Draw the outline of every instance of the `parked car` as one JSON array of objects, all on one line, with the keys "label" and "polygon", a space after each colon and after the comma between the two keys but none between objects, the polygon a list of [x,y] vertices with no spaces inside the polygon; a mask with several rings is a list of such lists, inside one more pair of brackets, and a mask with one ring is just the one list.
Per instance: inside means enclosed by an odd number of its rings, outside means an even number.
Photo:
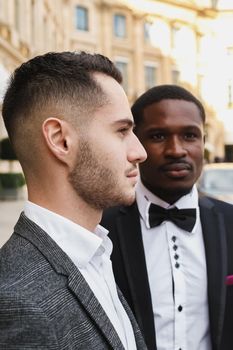
[{"label": "parked car", "polygon": [[216,198],[227,202],[233,204],[233,163],[213,163],[209,164],[205,164],[201,175],[197,183],[198,190],[200,194],[206,195],[210,197]]}]

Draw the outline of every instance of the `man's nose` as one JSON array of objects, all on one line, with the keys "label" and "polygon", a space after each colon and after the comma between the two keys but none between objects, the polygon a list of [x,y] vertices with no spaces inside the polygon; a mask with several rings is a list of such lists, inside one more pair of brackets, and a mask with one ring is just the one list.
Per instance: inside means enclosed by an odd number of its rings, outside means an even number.
[{"label": "man's nose", "polygon": [[133,132],[132,136],[132,140],[130,149],[128,155],[128,160],[131,162],[140,163],[146,160],[147,156],[147,154],[143,146],[135,134]]},{"label": "man's nose", "polygon": [[175,136],[173,137],[172,137],[167,140],[165,154],[167,156],[174,157],[178,158],[183,157],[187,154],[187,151],[184,144],[183,140],[176,136]]}]

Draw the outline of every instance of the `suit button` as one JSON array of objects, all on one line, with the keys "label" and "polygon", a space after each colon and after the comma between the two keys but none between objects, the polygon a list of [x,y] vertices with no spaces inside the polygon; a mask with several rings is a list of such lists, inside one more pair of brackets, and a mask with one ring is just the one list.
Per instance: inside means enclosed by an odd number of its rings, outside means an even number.
[{"label": "suit button", "polygon": [[178,307],[178,311],[180,312],[184,309],[183,308],[180,304]]},{"label": "suit button", "polygon": [[178,269],[180,266],[181,265],[177,262],[176,261],[175,267]]}]

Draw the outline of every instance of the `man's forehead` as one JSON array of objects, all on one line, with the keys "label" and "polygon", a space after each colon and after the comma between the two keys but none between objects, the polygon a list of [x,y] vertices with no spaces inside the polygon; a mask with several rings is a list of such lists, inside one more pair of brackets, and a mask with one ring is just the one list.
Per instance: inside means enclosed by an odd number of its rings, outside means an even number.
[{"label": "man's forehead", "polygon": [[166,118],[171,120],[169,121],[175,124],[182,121],[184,123],[194,123],[198,122],[204,123],[199,109],[195,104],[195,103],[183,100],[173,100],[163,100],[162,101],[153,103],[145,107],[143,111],[143,119],[151,122],[154,121],[155,123],[158,118],[160,122],[166,122]]}]

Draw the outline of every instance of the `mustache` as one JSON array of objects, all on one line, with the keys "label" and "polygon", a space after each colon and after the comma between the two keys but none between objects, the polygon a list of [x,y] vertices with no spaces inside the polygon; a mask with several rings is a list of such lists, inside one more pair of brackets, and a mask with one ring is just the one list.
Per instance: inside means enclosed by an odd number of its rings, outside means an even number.
[{"label": "mustache", "polygon": [[138,166],[136,165],[134,166],[133,166],[130,168],[126,170],[125,174],[126,176],[130,174],[135,171],[138,171]]},{"label": "mustache", "polygon": [[185,160],[172,160],[160,166],[159,169],[164,171],[169,170],[173,167],[177,165],[177,166],[182,167],[185,169],[190,170],[194,169],[193,168],[192,164],[189,162]]}]

